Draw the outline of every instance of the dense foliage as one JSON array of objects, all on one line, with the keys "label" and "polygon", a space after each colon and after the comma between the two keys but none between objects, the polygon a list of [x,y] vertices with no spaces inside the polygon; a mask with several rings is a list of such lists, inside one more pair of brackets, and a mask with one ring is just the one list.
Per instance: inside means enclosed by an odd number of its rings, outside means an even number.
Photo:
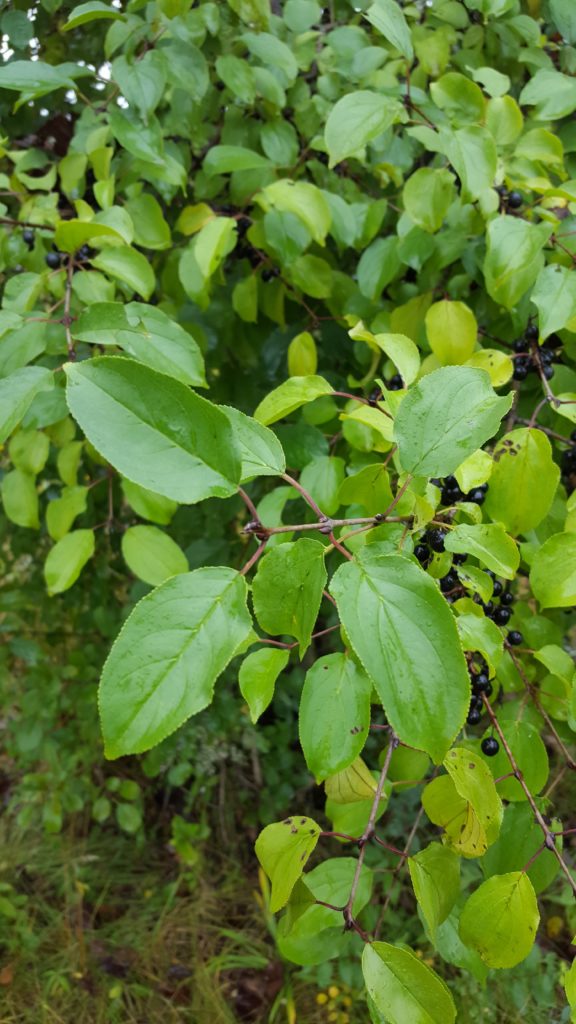
[{"label": "dense foliage", "polygon": [[[377,1024],[456,1021],[465,971],[483,984],[493,969],[513,969],[552,933],[538,927],[560,905],[573,934],[572,823],[554,801],[576,765],[576,683],[573,660],[576,584],[576,19],[572,0],[331,0],[264,0],[41,3],[9,5],[2,15],[0,214],[0,424],[5,585],[0,593],[6,681],[32,680],[15,717],[11,754],[34,767],[20,783],[13,806],[23,827],[40,812],[50,832],[81,810],[143,842],[146,785],[114,770],[91,772],[101,640],[109,649],[99,685],[99,715],[107,759],[139,755],[151,789],[160,775],[186,793],[172,825],[173,850],[189,866],[209,827],[192,809],[217,782],[216,768],[252,750],[260,796],[237,794],[255,841],[267,920],[282,960],[307,968],[333,961],[362,963],[361,1012]],[[576,1020],[576,970],[565,942],[557,974]],[[396,934],[389,923],[400,892],[413,901],[412,925]],[[60,632],[68,639],[58,672],[47,660],[42,637]],[[434,969],[421,954],[422,941],[434,950]]]}]

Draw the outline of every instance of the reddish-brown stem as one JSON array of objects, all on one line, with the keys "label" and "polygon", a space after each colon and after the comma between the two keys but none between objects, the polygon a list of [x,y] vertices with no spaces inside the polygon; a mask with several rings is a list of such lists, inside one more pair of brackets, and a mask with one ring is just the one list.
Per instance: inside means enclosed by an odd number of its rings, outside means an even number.
[{"label": "reddish-brown stem", "polygon": [[264,540],[258,547],[257,549],[247,562],[244,565],[240,571],[240,575],[245,576],[256,563],[264,552],[266,545],[266,540]]},{"label": "reddish-brown stem", "polygon": [[[258,637],[258,642],[277,647],[288,650],[291,650],[299,646],[299,641],[289,643],[266,638]],[[328,634],[340,628],[339,622],[338,624],[331,626],[312,634],[311,639],[316,639]]]},{"label": "reddish-brown stem", "polygon": [[306,502],[315,513],[319,519],[325,519],[324,513],[322,511],[311,496],[299,482],[288,474],[284,473],[280,477],[283,479],[298,491]]},{"label": "reddish-brown stem", "polygon": [[526,873],[534,862],[546,849],[545,843],[542,843],[541,845],[529,859],[525,866],[521,869],[522,873]]},{"label": "reddish-brown stem", "polygon": [[249,496],[246,492],[242,487],[238,487],[238,492],[248,509],[251,515],[255,521],[258,521],[258,513],[256,507]]},{"label": "reddish-brown stem", "polygon": [[62,319],[65,329],[68,357],[70,361],[75,361],[76,355],[70,327],[72,320],[70,315],[72,288],[72,280],[74,272],[74,260],[73,256],[69,256],[67,270],[64,299],[64,315]]},{"label": "reddish-brown stem", "polygon": [[343,913],[346,928],[358,930],[355,923],[353,913],[353,906],[360,879],[367,843],[374,837],[375,824],[379,806],[390,764],[392,755],[399,742],[397,737],[392,733],[372,803],[369,819],[362,835],[358,841],[360,849],[350,893]]},{"label": "reddish-brown stem", "polygon": [[329,535],[330,541],[334,548],[340,552],[348,561],[353,561],[353,556],[347,550],[336,538],[332,531]]},{"label": "reddish-brown stem", "polygon": [[553,853],[573,891],[576,895],[576,882],[573,878],[567,865],[556,847],[554,834],[550,830],[537,806],[534,798],[525,780],[491,705],[484,694],[482,698],[484,706],[490,718],[493,727],[506,753],[516,778],[520,785],[533,812],[534,816],[544,835],[544,846]]},{"label": "reddish-brown stem", "polygon": [[537,709],[547,725],[563,755],[565,758],[567,767],[573,770],[576,769],[576,763],[557,731],[550,717],[540,702],[536,689],[527,677],[520,662],[511,646],[508,644],[507,649],[513,663]]}]

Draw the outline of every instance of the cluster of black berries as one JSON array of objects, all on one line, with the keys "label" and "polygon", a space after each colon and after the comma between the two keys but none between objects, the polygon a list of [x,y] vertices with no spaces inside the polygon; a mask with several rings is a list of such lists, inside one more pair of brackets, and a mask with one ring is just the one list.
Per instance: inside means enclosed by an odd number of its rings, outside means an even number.
[{"label": "cluster of black berries", "polygon": [[466,723],[470,725],[475,725],[479,723],[484,709],[483,696],[490,697],[493,691],[493,688],[488,675],[488,667],[486,662],[482,657],[478,655],[476,660],[469,663],[469,673],[471,681],[472,691],[472,696]]},{"label": "cluster of black berries", "polygon": [[443,480],[435,478],[430,481],[441,489],[441,503],[445,506],[453,505],[460,501],[466,501],[480,505],[484,502],[488,488],[488,484],[483,484],[470,490],[468,493],[463,493],[454,476],[448,476]]},{"label": "cluster of black berries", "polygon": [[576,428],[571,432],[570,439],[572,443],[562,454],[561,461],[561,466],[563,482],[570,494],[574,490],[576,474]]},{"label": "cluster of black berries", "polygon": [[[529,373],[539,373],[538,361],[533,351],[533,344],[538,341],[539,333],[537,325],[529,325],[526,330],[524,336],[515,342],[513,348],[517,355],[514,361],[513,379],[520,381],[525,380]],[[545,379],[550,380],[554,375],[554,368],[552,364],[556,358],[554,349],[561,345],[560,340],[553,334],[538,350],[538,357]]]},{"label": "cluster of black berries", "polygon": [[419,543],[415,546],[414,555],[422,565],[426,565],[430,558],[432,552],[440,553],[444,551],[444,544],[447,533],[447,531],[441,528],[433,528],[426,531],[423,535]]},{"label": "cluster of black berries", "polygon": [[[45,261],[48,267],[55,270],[61,266],[64,256],[64,254],[57,250],[54,250],[46,254]],[[79,261],[83,261],[91,258],[94,254],[94,250],[87,245],[83,245],[76,254],[76,259]]]}]

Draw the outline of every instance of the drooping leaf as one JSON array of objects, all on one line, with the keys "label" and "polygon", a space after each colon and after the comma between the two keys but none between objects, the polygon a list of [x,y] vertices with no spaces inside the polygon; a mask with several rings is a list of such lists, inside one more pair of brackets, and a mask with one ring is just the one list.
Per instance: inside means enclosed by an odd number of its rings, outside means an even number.
[{"label": "drooping leaf", "polygon": [[231,427],[223,412],[178,382],[133,361],[117,357],[101,357],[83,363],[67,364],[67,399],[71,412],[95,448],[128,479],[148,489],[180,502],[193,503],[209,496],[226,497],[234,492],[240,477],[240,461]]},{"label": "drooping leaf", "polygon": [[318,541],[304,538],[295,543],[281,544],[269,551],[260,562],[252,584],[255,616],[261,628],[273,635],[290,635],[298,638],[301,658],[307,649],[318,614],[327,577],[324,561],[325,547]]},{"label": "drooping leaf", "polygon": [[487,291],[496,303],[510,310],[514,308],[522,297],[535,282],[544,264],[543,248],[551,233],[550,225],[543,224],[534,225],[523,219],[509,216],[500,216],[489,222],[487,230],[487,253],[484,265],[484,272]]},{"label": "drooping leaf", "polygon": [[413,59],[414,53],[411,35],[405,16],[401,8],[392,0],[376,0],[368,9],[365,16],[384,36],[410,63]]},{"label": "drooping leaf", "polygon": [[576,533],[559,533],[549,538],[535,553],[530,572],[530,583],[534,594],[542,608],[570,607],[576,603]]},{"label": "drooping leaf", "polygon": [[319,782],[349,766],[361,752],[367,738],[370,722],[370,700],[372,684],[368,677],[349,656],[338,653],[319,658],[307,673],[299,707],[299,732],[301,744],[308,767]]},{"label": "drooping leaf", "polygon": [[243,661],[239,671],[238,681],[241,693],[249,706],[251,720],[254,724],[269,705],[273,697],[277,678],[287,665],[289,658],[289,652],[269,647],[265,647],[249,654]]},{"label": "drooping leaf", "polygon": [[37,366],[32,366],[19,369],[0,381],[0,443],[1,445],[22,420],[36,395],[40,392],[48,390],[52,387],[53,376],[50,370]]},{"label": "drooping leaf", "polygon": [[397,101],[386,96],[366,90],[361,90],[356,92],[352,92],[339,99],[328,116],[325,129],[325,140],[330,159],[330,167],[333,167],[348,157],[355,154],[397,120],[402,108]]},{"label": "drooping leaf", "polygon": [[268,825],[259,835],[255,845],[256,854],[262,867],[270,879],[272,886],[270,909],[273,913],[285,906],[296,883],[302,874],[307,861],[317,844],[320,834],[320,828],[312,818],[295,816],[281,822]]},{"label": "drooping leaf", "polygon": [[352,645],[374,684],[392,727],[403,742],[428,752],[435,762],[441,761],[464,722],[469,702],[469,680],[453,616],[430,576],[409,560],[395,555],[380,555],[374,545],[359,552],[356,561],[340,566],[330,583],[330,590],[336,600],[341,620]]},{"label": "drooping leaf", "polygon": [[460,893],[460,861],[456,853],[448,847],[432,842],[417,854],[409,858],[408,865],[414,892],[433,938],[437,928],[448,916]]},{"label": "drooping leaf", "polygon": [[473,555],[483,564],[498,575],[510,580],[514,579],[520,560],[520,555],[516,544],[500,525],[494,524],[479,524],[475,525],[459,524],[448,534],[445,540],[445,550]]},{"label": "drooping leaf", "polygon": [[172,576],[188,572],[188,562],[182,550],[170,536],[154,526],[138,525],[129,528],[123,535],[121,544],[123,556],[130,570],[143,581],[153,586],[157,586]]},{"label": "drooping leaf", "polygon": [[254,418],[263,425],[269,425],[287,416],[298,408],[322,396],[331,394],[333,390],[332,386],[323,378],[318,376],[307,376],[303,377],[292,377],[268,394],[260,403],[254,413]]},{"label": "drooping leaf", "polygon": [[71,11],[66,22],[62,27],[62,31],[69,31],[94,20],[123,20],[125,16],[121,11],[99,0],[89,0],[91,1],[79,5]]},{"label": "drooping leaf", "polygon": [[94,531],[90,529],[82,529],[68,533],[59,540],[49,552],[44,565],[44,575],[48,592],[52,595],[61,593],[69,589],[78,579],[82,570],[94,553],[95,547]]},{"label": "drooping leaf", "polygon": [[377,1010],[389,1024],[405,1024],[409,1021],[415,1024],[452,1024],[456,1019],[456,1008],[448,988],[438,975],[409,949],[382,942],[374,942],[365,946],[362,959],[362,969],[367,991]]},{"label": "drooping leaf", "polygon": [[232,569],[221,567],[205,567],[169,579],[136,605],[111,649],[102,673],[99,698],[100,713],[107,757],[113,758],[150,749],[211,702],[215,681],[248,638],[251,631],[251,618],[246,605],[247,589],[244,578]]}]

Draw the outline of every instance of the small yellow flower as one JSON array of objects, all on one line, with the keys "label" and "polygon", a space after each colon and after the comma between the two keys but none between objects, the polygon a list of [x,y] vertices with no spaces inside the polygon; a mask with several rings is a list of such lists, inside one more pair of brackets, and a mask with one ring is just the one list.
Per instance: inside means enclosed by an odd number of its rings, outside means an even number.
[{"label": "small yellow flower", "polygon": [[547,920],[546,929],[547,933],[550,938],[557,938],[563,930],[564,926],[564,922],[562,918],[558,916],[552,916]]},{"label": "small yellow flower", "polygon": [[337,1012],[333,1011],[328,1014],[328,1021],[333,1023],[331,1024],[337,1024],[338,1018],[339,1016]]},{"label": "small yellow flower", "polygon": [[333,999],[337,998],[340,993],[340,989],[336,986],[333,985],[328,988],[328,995]]},{"label": "small yellow flower", "polygon": [[349,996],[344,996],[342,999],[342,1003],[344,1007],[348,1007],[346,1008],[352,1007],[353,1003],[353,999]]},{"label": "small yellow flower", "polygon": [[316,1003],[319,1005],[325,1005],[328,1001],[328,995],[324,992],[319,992],[316,996]]}]

